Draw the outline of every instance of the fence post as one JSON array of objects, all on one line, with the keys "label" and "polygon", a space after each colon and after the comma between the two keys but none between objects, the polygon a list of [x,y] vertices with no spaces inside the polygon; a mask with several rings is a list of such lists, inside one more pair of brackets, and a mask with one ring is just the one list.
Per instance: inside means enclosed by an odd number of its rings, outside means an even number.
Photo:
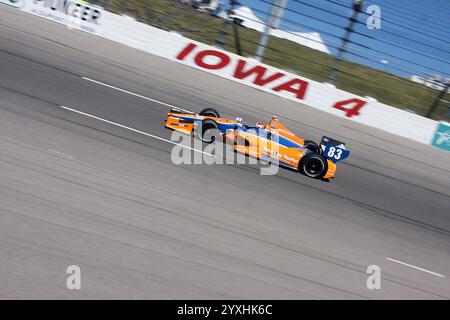
[{"label": "fence post", "polygon": [[342,37],[342,42],[341,46],[338,50],[338,54],[336,56],[328,78],[328,83],[334,84],[336,80],[336,76],[341,64],[343,54],[346,50],[349,39],[351,34],[354,30],[353,29],[354,24],[358,21],[357,17],[361,10],[363,4],[363,0],[354,0],[353,5],[353,14],[350,20],[350,25],[346,28],[346,32],[343,38]]},{"label": "fence post", "polygon": [[426,115],[427,118],[431,118],[436,109],[439,104],[440,101],[444,96],[449,89],[450,85],[450,79],[447,79],[446,83],[443,89],[444,90],[441,90],[436,98],[432,104]]},{"label": "fence post", "polygon": [[225,37],[228,33],[228,31],[230,23],[230,18],[234,13],[234,7],[239,4],[239,0],[230,0],[229,8],[227,11],[226,16],[224,19],[224,23],[222,27],[219,32],[219,34],[216,40],[215,45],[215,46],[222,49],[225,43]]}]

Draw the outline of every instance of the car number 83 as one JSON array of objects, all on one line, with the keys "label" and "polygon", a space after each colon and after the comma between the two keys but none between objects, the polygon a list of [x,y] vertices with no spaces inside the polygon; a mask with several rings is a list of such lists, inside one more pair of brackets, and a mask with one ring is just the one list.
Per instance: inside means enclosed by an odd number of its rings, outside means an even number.
[{"label": "car number 83", "polygon": [[329,158],[333,158],[337,160],[339,160],[341,158],[342,154],[342,149],[337,148],[333,147],[330,147],[327,153],[327,155]]}]

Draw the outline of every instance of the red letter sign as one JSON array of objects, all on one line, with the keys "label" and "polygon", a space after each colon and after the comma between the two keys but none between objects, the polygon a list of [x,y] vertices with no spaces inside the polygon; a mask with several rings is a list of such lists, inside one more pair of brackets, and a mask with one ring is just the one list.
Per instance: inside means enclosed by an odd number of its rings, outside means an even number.
[{"label": "red letter sign", "polygon": [[184,60],[187,55],[195,48],[198,46],[196,44],[190,43],[180,52],[176,58],[179,60]]},{"label": "red letter sign", "polygon": [[[334,104],[333,107],[334,108],[341,110],[345,112],[347,117],[350,117],[359,115],[359,110],[368,102],[355,98],[343,101],[339,101]],[[347,108],[343,106],[348,104],[356,104],[351,108]]]},{"label": "red letter sign", "polygon": [[[225,54],[221,52],[213,50],[205,50],[198,53],[195,58],[195,63],[199,66],[203,68],[212,70],[221,69],[228,65],[230,61],[230,58]],[[213,56],[218,57],[220,61],[216,64],[208,64],[204,62],[204,58],[207,56]]]},{"label": "red letter sign", "polygon": [[[287,82],[279,86],[272,89],[272,90],[277,92],[282,91],[287,91],[296,94],[297,99],[303,99],[307,88],[308,86],[308,82],[298,79],[294,79],[292,80]],[[296,86],[297,88],[293,87]]]},{"label": "red letter sign", "polygon": [[262,66],[256,66],[246,71],[243,71],[244,68],[246,64],[247,63],[243,60],[239,60],[234,74],[233,76],[238,79],[243,79],[255,73],[256,75],[255,80],[252,82],[257,85],[262,86],[266,85],[266,84],[278,79],[285,75],[282,73],[278,72],[270,76],[265,79],[263,78],[267,70],[268,69]]}]

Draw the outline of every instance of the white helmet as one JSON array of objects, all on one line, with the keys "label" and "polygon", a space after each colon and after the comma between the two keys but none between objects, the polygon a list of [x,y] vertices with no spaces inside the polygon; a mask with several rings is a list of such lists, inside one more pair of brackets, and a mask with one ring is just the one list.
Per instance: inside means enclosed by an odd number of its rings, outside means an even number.
[{"label": "white helmet", "polygon": [[263,122],[257,122],[256,125],[257,128],[260,129],[264,129],[265,127],[265,123]]}]

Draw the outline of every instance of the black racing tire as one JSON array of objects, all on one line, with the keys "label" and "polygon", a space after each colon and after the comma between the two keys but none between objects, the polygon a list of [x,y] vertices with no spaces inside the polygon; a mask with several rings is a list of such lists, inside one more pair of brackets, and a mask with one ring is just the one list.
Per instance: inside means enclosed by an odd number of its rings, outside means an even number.
[{"label": "black racing tire", "polygon": [[[211,119],[206,119],[202,121],[201,126],[201,127],[197,129],[198,138],[203,142],[208,144],[213,142],[216,140],[216,136],[219,132],[219,130],[217,122]],[[206,134],[209,129],[211,131],[206,135],[211,135],[210,139],[209,140],[206,136],[205,138],[205,132]]]},{"label": "black racing tire", "polygon": [[199,115],[204,116],[208,116],[213,117],[220,118],[220,116],[219,112],[212,108],[206,108],[201,111],[200,111]]},{"label": "black racing tire", "polygon": [[300,172],[311,178],[318,179],[323,177],[326,173],[328,169],[328,164],[326,159],[320,154],[311,152],[303,156],[299,164],[299,172]]},{"label": "black racing tire", "polygon": [[321,153],[321,150],[318,144],[311,140],[304,140],[304,147],[309,150],[319,154]]}]

